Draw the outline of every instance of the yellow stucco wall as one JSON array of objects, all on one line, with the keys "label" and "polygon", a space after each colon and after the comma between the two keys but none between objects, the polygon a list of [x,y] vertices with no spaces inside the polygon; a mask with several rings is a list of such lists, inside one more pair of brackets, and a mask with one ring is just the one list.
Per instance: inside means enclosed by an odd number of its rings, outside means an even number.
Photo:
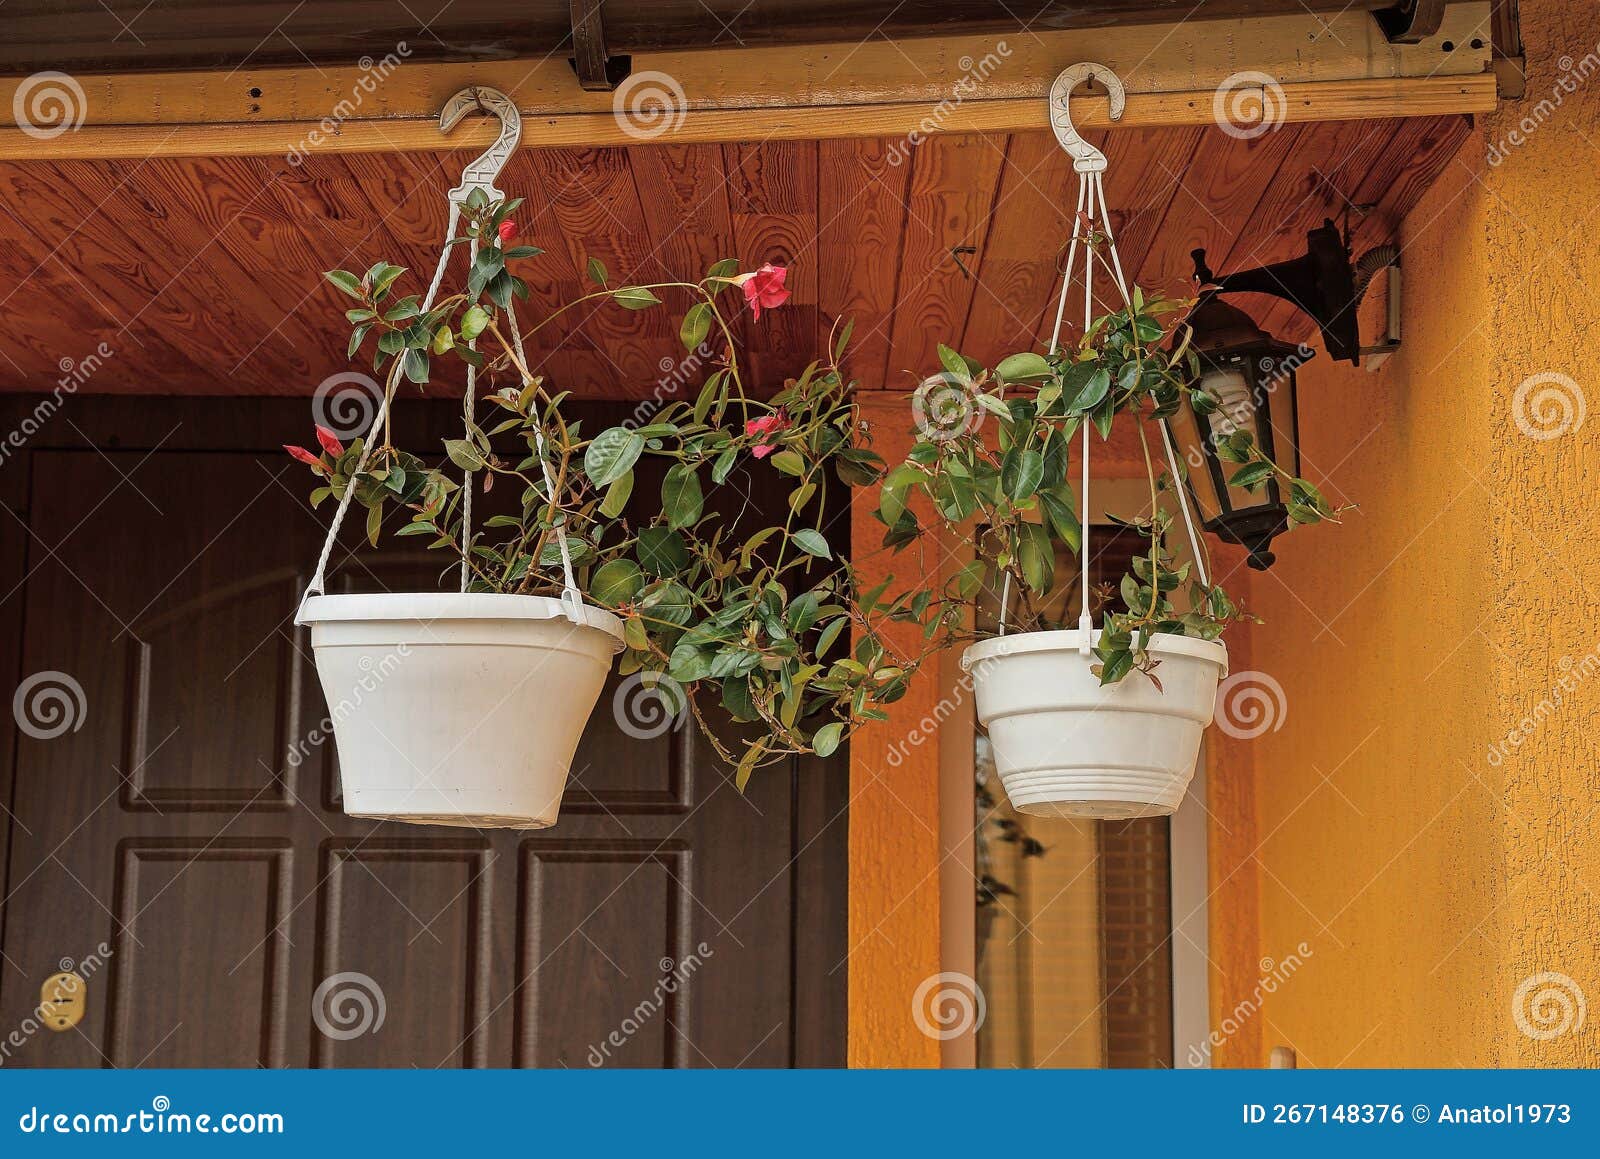
[{"label": "yellow stucco wall", "polygon": [[1309,950],[1296,974],[1265,996],[1221,1061],[1260,1066],[1273,1045],[1292,1045],[1302,1066],[1600,1065],[1600,479],[1600,414],[1578,425],[1579,412],[1600,407],[1600,219],[1600,8],[1524,0],[1529,95],[1489,116],[1404,225],[1404,349],[1377,374],[1318,362],[1302,373],[1300,399],[1306,471],[1338,499],[1361,503],[1342,526],[1280,539],[1279,566],[1249,583],[1253,607],[1269,622],[1252,633],[1249,656],[1278,712],[1277,730],[1220,747],[1213,776],[1253,785],[1258,928],[1223,949],[1235,970],[1213,986],[1224,1009],[1253,991],[1236,964]]}]

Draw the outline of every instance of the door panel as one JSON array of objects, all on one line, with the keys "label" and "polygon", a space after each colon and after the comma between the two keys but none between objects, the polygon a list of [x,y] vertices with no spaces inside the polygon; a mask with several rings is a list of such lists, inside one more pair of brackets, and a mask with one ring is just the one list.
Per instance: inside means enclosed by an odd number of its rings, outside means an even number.
[{"label": "door panel", "polygon": [[[843,758],[765,772],[742,797],[690,725],[641,740],[619,728],[612,678],[582,741],[559,825],[544,833],[453,830],[361,821],[339,813],[338,768],[306,637],[291,616],[324,525],[302,502],[303,478],[272,455],[218,451],[35,450],[31,454],[26,612],[19,678],[53,671],[83,689],[76,730],[18,737],[0,975],[0,1026],[25,1024],[44,980],[70,958],[89,970],[87,1016],[74,1031],[32,1033],[5,1066],[720,1066],[842,1062],[842,977],[844,896],[809,897],[806,882],[842,881],[842,869],[794,861],[823,825],[842,836],[842,817],[817,796],[842,799]],[[436,587],[440,558],[360,551],[336,563],[343,590]]]}]

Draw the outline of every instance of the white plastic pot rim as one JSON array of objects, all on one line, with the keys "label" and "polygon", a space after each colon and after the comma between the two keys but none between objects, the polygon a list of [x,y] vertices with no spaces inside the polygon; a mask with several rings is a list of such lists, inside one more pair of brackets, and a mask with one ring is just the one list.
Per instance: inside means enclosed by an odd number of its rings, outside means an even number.
[{"label": "white plastic pot rim", "polygon": [[[962,670],[969,670],[976,664],[1013,655],[1038,652],[1080,652],[1084,633],[1079,628],[997,636],[968,646],[961,659]],[[1184,656],[1216,663],[1220,669],[1222,678],[1227,676],[1227,651],[1224,643],[1173,634],[1162,633],[1152,635],[1147,646],[1149,652],[1156,655]],[[1098,629],[1089,634],[1091,647],[1098,643],[1103,633]],[[1088,663],[1099,662],[1091,654]]]},{"label": "white plastic pot rim", "polygon": [[[456,593],[430,592],[318,595],[305,598],[297,614],[296,623],[412,621],[469,620],[567,620],[567,609],[559,598],[501,593]],[[611,613],[584,603],[581,607],[583,623],[612,637],[620,651],[623,638],[623,622]]]}]

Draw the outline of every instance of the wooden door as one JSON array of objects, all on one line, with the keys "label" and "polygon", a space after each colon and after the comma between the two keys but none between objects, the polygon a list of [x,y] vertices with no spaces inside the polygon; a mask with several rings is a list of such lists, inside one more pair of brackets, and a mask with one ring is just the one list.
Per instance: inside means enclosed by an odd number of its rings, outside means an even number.
[{"label": "wooden door", "polygon": [[[305,479],[279,456],[251,451],[75,448],[34,449],[28,469],[26,573],[18,681],[38,703],[18,710],[0,980],[0,1064],[38,1066],[780,1066],[842,1063],[843,832],[840,758],[760,775],[742,797],[690,726],[643,739],[620,728],[609,685],[585,733],[558,826],[541,834],[449,829],[357,821],[340,812],[338,770],[305,635],[290,622],[323,526],[304,504]],[[3,1045],[11,1027],[31,1028],[44,979],[65,967],[87,975],[85,1018],[67,1031],[33,1027],[18,1046]],[[442,560],[359,552],[337,573],[348,590],[385,590],[434,576]],[[25,718],[53,687],[66,718]]]}]

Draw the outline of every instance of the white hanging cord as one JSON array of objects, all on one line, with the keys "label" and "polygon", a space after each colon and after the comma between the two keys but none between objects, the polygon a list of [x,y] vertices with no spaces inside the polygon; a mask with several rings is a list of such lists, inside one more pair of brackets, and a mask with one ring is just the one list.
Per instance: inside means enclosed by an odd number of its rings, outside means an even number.
[{"label": "white hanging cord", "polygon": [[[312,578],[303,595],[301,603],[311,596],[324,594],[326,570],[343,521],[354,498],[355,486],[353,481],[340,500],[331,523]],[[367,435],[352,475],[352,481],[365,469],[374,446],[380,437],[386,423],[388,406],[388,390],[384,389],[370,430]],[[447,244],[441,252],[432,281],[421,306],[421,312],[425,313],[430,308],[442,283],[452,248]],[[453,201],[450,206],[446,235],[447,240],[453,237],[459,222],[459,208]]]},{"label": "white hanging cord", "polygon": [[[474,481],[472,471],[464,468],[462,474],[462,541],[459,583],[461,593],[467,593],[471,575],[470,562]],[[462,411],[464,436],[471,440],[474,416],[476,369],[470,361],[466,368],[466,383]],[[479,251],[479,239],[474,236],[469,243],[469,270],[475,266]],[[453,234],[457,206],[452,202],[452,227],[448,233]],[[469,349],[476,351],[477,343],[475,338],[468,342]]]},{"label": "white hanging cord", "polygon": [[[569,620],[576,624],[584,622],[582,597],[576,583],[565,531],[566,513],[558,508],[553,527],[555,532],[563,571],[564,585],[561,601]],[[556,502],[556,485],[549,465],[541,422],[535,429],[535,449],[551,504]],[[508,326],[512,336],[512,344],[520,365],[527,366],[527,361],[512,305],[508,302],[506,310]],[[534,560],[530,566],[538,566],[539,561]]]},{"label": "white hanging cord", "polygon": [[[1064,150],[1072,157],[1079,182],[1077,210],[1050,345],[1050,355],[1057,354],[1071,280],[1081,239],[1084,252],[1084,334],[1093,322],[1094,295],[1093,290],[1094,247],[1082,233],[1102,232],[1113,279],[1125,309],[1132,310],[1131,296],[1110,223],[1103,178],[1108,162],[1103,152],[1083,139],[1072,123],[1069,109],[1071,92],[1081,83],[1098,78],[1107,87],[1111,120],[1120,119],[1126,101],[1125,90],[1119,78],[1103,65],[1086,62],[1066,68],[1052,84],[1049,104],[1052,126]],[[1090,423],[1082,422],[1080,529],[1080,652],[1086,655],[1091,651],[1093,624],[1089,601],[1090,473]],[[1167,425],[1161,423],[1163,443],[1201,584],[1209,587],[1207,571]],[[1003,597],[1000,633],[1004,634],[1005,601]]]}]

